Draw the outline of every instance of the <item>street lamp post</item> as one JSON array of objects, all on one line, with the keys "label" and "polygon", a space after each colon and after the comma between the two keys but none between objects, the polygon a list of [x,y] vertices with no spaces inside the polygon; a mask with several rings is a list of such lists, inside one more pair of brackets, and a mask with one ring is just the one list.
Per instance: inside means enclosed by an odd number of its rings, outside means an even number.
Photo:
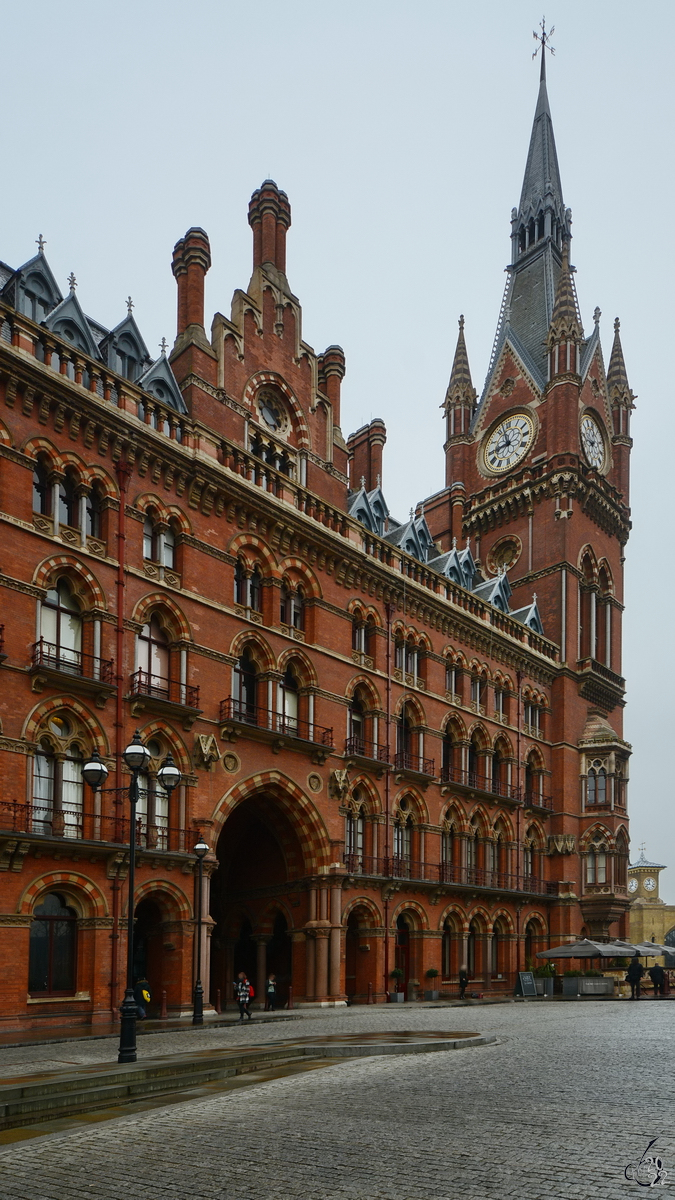
[{"label": "street lamp post", "polygon": [[203,988],[201,980],[201,956],[202,922],[203,870],[203,859],[210,849],[201,835],[194,849],[198,864],[197,930],[196,963],[196,978],[194,990],[193,1015],[192,1020],[193,1025],[203,1025]]},{"label": "street lamp post", "polygon": [[[136,812],[138,797],[138,775],[149,765],[151,753],[142,742],[138,729],[131,742],[122,755],[131,775],[129,790],[130,813],[129,858],[129,887],[127,937],[127,972],[125,996],[120,1009],[121,1025],[118,1063],[136,1062],[136,1035],[137,1005],[134,994],[133,958],[136,830]],[[108,775],[108,769],[99,757],[98,751],[94,750],[90,760],[83,766],[83,776],[94,790],[100,790]],[[158,781],[169,794],[180,781],[180,773],[170,753],[157,774]]]}]

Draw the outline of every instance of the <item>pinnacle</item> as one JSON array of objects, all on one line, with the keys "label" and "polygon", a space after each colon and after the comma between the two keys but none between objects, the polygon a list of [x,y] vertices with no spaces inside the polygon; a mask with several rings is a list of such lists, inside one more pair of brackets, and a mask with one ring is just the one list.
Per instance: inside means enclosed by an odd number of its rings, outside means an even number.
[{"label": "pinnacle", "polygon": [[626,392],[630,391],[620,337],[620,320],[616,318],[614,324],[614,337],[607,374],[607,381],[610,397],[615,390]]},{"label": "pinnacle", "polygon": [[451,401],[463,400],[467,402],[473,407],[477,394],[473,386],[469,364],[464,334],[464,317],[462,314],[459,319],[459,332],[450,379],[446,395],[446,404]]},{"label": "pinnacle", "polygon": [[565,239],[563,246],[563,253],[561,270],[556,290],[554,306],[548,333],[547,343],[549,347],[557,342],[570,340],[579,341],[583,340],[583,330],[579,315],[576,294],[569,264],[569,240]]}]

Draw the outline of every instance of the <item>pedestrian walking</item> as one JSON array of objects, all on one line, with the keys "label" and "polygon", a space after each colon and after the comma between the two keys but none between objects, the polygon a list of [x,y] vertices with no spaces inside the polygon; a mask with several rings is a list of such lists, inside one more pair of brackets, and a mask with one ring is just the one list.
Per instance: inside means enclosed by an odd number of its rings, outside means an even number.
[{"label": "pedestrian walking", "polygon": [[240,1013],[239,1022],[243,1023],[245,1014],[251,1021],[250,1002],[254,994],[253,989],[245,974],[242,970],[238,975],[234,985],[235,996],[238,1004]]},{"label": "pedestrian walking", "polygon": [[656,964],[650,968],[648,973],[652,982],[654,989],[654,997],[665,996],[665,990],[666,976],[663,966]]},{"label": "pedestrian walking", "polygon": [[143,976],[136,981],[134,988],[134,998],[136,1002],[138,1019],[142,1020],[146,1019],[147,1013],[147,1007],[151,1002],[151,992],[149,983],[146,978]]},{"label": "pedestrian walking", "polygon": [[276,1005],[276,978],[274,974],[270,974],[267,979],[266,984],[266,1000],[265,1007],[266,1011],[275,1011]]},{"label": "pedestrian walking", "polygon": [[629,966],[626,976],[626,981],[630,982],[631,990],[631,999],[640,999],[640,987],[642,978],[644,974],[644,968],[637,958],[633,958]]},{"label": "pedestrian walking", "polygon": [[459,996],[462,1001],[465,997],[465,992],[469,982],[468,973],[466,967],[462,966],[459,971]]}]

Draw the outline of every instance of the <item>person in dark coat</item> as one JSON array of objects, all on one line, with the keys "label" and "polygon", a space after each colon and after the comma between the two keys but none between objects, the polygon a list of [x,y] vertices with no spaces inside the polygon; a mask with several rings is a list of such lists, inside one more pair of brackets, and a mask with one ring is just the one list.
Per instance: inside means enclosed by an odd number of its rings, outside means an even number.
[{"label": "person in dark coat", "polygon": [[274,974],[270,974],[267,979],[266,984],[266,988],[265,1007],[267,1011],[275,1011],[276,1007],[276,1000],[277,990],[276,977]]},{"label": "person in dark coat", "polygon": [[459,972],[459,989],[460,1000],[465,999],[465,992],[468,985],[468,973],[466,967],[462,966]]},{"label": "person in dark coat", "polygon": [[640,999],[640,988],[641,980],[644,974],[644,968],[637,957],[632,959],[627,972],[626,979],[630,984],[631,988],[631,999]]},{"label": "person in dark coat", "polygon": [[147,1011],[147,1007],[151,1002],[151,996],[150,985],[144,976],[137,980],[134,989],[134,998],[136,1002],[138,1019],[142,1020],[146,1019]]},{"label": "person in dark coat", "polygon": [[654,997],[665,996],[665,988],[666,976],[663,968],[660,964],[656,964],[650,968],[648,973],[654,987]]}]

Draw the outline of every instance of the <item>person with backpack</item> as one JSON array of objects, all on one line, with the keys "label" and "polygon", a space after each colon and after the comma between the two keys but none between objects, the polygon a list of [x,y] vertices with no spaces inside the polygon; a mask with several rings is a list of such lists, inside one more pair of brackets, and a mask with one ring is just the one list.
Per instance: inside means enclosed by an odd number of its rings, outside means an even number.
[{"label": "person with backpack", "polygon": [[276,977],[274,974],[270,974],[267,979],[266,984],[266,1002],[265,1007],[266,1011],[275,1011],[276,1005]]},{"label": "person with backpack", "polygon": [[234,985],[235,996],[237,1000],[240,1015],[239,1022],[243,1023],[245,1013],[249,1020],[251,1020],[250,1001],[254,995],[254,990],[247,978],[245,972],[240,971]]}]

